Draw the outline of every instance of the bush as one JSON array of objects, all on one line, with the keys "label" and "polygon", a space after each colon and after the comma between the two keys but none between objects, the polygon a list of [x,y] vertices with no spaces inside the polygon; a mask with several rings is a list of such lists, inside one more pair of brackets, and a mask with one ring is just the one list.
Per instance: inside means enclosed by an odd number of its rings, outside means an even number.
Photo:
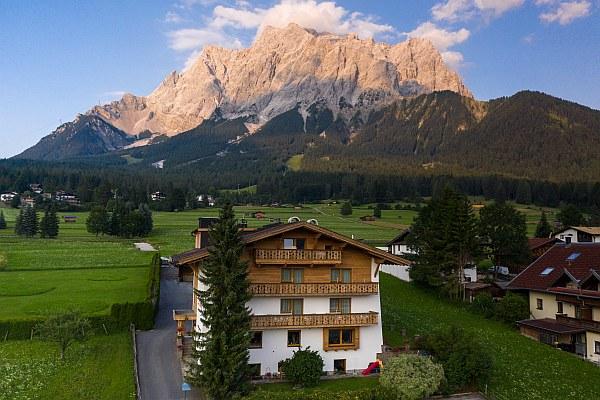
[{"label": "bush", "polygon": [[481,293],[474,298],[472,303],[471,303],[470,307],[472,311],[487,318],[493,318],[495,311],[495,304],[491,294],[487,293]]},{"label": "bush", "polygon": [[433,354],[434,359],[442,364],[445,374],[446,382],[441,389],[446,393],[454,393],[461,389],[465,389],[470,385],[476,385],[480,386],[488,381],[491,373],[492,361],[490,356],[486,351],[484,346],[472,336],[469,336],[462,328],[456,327],[451,327],[438,330],[425,337],[423,341],[423,347]]},{"label": "bush", "polygon": [[530,318],[529,317],[529,306],[527,301],[520,295],[509,292],[503,299],[498,302],[495,308],[495,317],[500,320],[513,325],[518,321]]},{"label": "bush", "polygon": [[303,393],[296,391],[283,391],[279,392],[275,391],[258,390],[246,397],[247,400],[386,400],[391,398],[383,392],[382,388],[378,387],[378,388],[338,391],[312,391],[307,393]]},{"label": "bush", "polygon": [[353,210],[352,209],[352,205],[348,202],[344,202],[340,209],[340,214],[344,216],[347,216],[352,214]]},{"label": "bush", "polygon": [[317,385],[323,370],[324,363],[322,358],[317,351],[311,351],[309,347],[308,349],[295,351],[292,358],[287,359],[282,362],[282,371],[286,379],[290,380],[293,384],[304,387],[308,387]]},{"label": "bush", "polygon": [[380,380],[381,386],[397,399],[402,400],[418,400],[431,395],[436,392],[444,380],[444,371],[442,366],[433,362],[430,358],[413,355],[400,355],[400,356],[392,358],[384,364]]}]

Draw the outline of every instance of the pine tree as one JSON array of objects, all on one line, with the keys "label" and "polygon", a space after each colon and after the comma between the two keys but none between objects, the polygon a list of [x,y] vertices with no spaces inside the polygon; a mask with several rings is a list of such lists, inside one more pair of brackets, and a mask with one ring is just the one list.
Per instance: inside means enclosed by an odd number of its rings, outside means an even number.
[{"label": "pine tree", "polygon": [[7,225],[3,211],[0,210],[0,229],[6,229],[7,227]]},{"label": "pine tree", "polygon": [[236,398],[247,393],[249,389],[250,370],[248,366],[250,337],[250,313],[246,304],[250,299],[246,262],[240,260],[243,250],[243,246],[232,206],[227,204],[221,212],[219,222],[212,227],[210,235],[212,245],[209,257],[200,267],[201,274],[200,281],[205,289],[195,292],[202,299],[203,311],[201,322],[203,328],[201,332],[195,335],[195,344],[193,354],[194,361],[191,363],[188,378],[191,383],[203,388],[211,399],[219,400]]},{"label": "pine tree", "polygon": [[51,207],[47,208],[42,219],[40,223],[40,236],[43,238],[54,238],[58,236],[59,228],[59,222],[54,207],[50,206]]},{"label": "pine tree", "polygon": [[15,232],[19,235],[28,237],[32,237],[36,235],[38,231],[39,226],[37,214],[35,210],[30,206],[26,206],[20,210],[20,214],[17,218],[17,222],[15,226]]},{"label": "pine tree", "polygon": [[480,212],[480,237],[488,255],[492,261],[494,265],[515,266],[526,264],[529,259],[530,255],[527,238],[525,217],[520,213],[510,204],[495,202],[483,208]]},{"label": "pine tree", "polygon": [[536,227],[535,237],[540,238],[547,238],[551,235],[552,231],[552,228],[547,219],[545,211],[542,210],[541,216],[539,221]]}]

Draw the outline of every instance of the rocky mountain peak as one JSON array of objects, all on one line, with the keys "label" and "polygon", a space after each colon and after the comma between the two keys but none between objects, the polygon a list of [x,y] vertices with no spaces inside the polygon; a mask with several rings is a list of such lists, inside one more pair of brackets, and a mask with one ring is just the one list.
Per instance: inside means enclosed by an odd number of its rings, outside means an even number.
[{"label": "rocky mountain peak", "polygon": [[139,97],[127,94],[121,100],[93,108],[90,112],[129,134],[147,131],[172,135],[194,128],[217,111],[224,118],[249,117],[253,122],[263,123],[274,117],[298,106],[303,115],[315,103],[324,104],[337,116],[349,122],[360,109],[361,115],[368,116],[370,112],[399,99],[436,91],[449,90],[471,98],[470,93],[458,75],[444,64],[440,54],[427,39],[413,39],[393,45],[360,39],[355,34],[341,35],[317,32],[292,23],[282,28],[267,26],[258,35],[253,45],[245,49],[229,49],[213,46],[206,47],[195,62],[181,74],[173,70],[149,96]]}]

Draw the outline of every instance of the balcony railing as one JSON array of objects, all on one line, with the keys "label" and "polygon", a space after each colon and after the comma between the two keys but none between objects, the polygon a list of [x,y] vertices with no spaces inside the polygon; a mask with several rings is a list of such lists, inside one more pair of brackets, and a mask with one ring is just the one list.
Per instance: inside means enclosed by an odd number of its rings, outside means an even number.
[{"label": "balcony railing", "polygon": [[567,315],[557,314],[556,317],[557,322],[564,323],[573,327],[588,330],[594,331],[600,333],[600,322],[596,321],[592,321],[574,318],[566,316]]},{"label": "balcony railing", "polygon": [[264,329],[293,328],[315,328],[330,327],[353,326],[361,326],[374,325],[378,323],[378,313],[372,312],[367,313],[335,314],[312,314],[290,315],[254,315],[251,319],[251,329],[260,330]]},{"label": "balcony railing", "polygon": [[378,283],[302,283],[298,284],[288,283],[255,283],[250,285],[250,291],[252,295],[260,297],[265,296],[311,296],[334,295],[346,294],[349,295],[369,295],[378,293]]},{"label": "balcony railing", "polygon": [[342,252],[339,250],[316,250],[294,249],[255,249],[255,260],[257,264],[341,264]]}]

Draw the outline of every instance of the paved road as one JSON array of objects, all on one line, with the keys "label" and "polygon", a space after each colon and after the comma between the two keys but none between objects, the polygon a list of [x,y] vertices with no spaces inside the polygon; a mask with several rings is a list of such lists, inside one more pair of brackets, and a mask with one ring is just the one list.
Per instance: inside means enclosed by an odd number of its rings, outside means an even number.
[{"label": "paved road", "polygon": [[[161,269],[161,281],[159,310],[155,322],[155,329],[148,331],[137,332],[139,376],[142,400],[178,400],[184,398],[181,388],[182,378],[180,361],[177,356],[175,339],[176,335],[176,323],[172,318],[172,309],[191,309],[192,295],[192,286],[190,282],[178,282],[176,269],[170,267]],[[193,398],[188,395],[188,399]]]}]

